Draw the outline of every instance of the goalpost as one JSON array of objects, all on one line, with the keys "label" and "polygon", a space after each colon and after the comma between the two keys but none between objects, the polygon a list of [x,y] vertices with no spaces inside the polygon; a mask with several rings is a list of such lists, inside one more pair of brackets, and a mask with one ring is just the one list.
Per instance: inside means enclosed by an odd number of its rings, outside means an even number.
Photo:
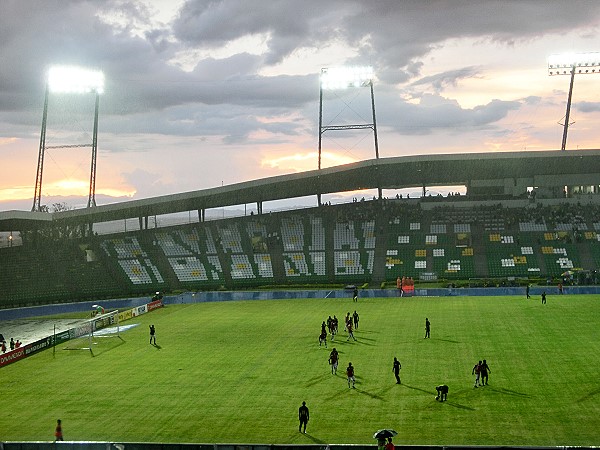
[{"label": "goalpost", "polygon": [[115,337],[121,339],[119,323],[119,310],[112,311],[97,315],[94,317],[85,321],[80,325],[70,330],[69,329],[70,339],[74,343],[64,348],[66,350],[88,350],[93,353],[93,346],[98,343],[97,338],[111,338]]}]

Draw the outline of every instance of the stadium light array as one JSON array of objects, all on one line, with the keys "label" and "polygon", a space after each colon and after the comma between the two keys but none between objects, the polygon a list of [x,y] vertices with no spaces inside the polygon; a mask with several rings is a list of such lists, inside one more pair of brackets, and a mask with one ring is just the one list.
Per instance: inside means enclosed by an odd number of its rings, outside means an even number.
[{"label": "stadium light array", "polygon": [[369,66],[362,66],[358,67],[343,67],[323,68],[321,71],[321,88],[325,90],[337,90],[358,87],[364,87],[368,86],[372,83],[373,75],[373,68]]},{"label": "stadium light array", "polygon": [[578,54],[572,53],[565,54],[551,55],[548,60],[548,72],[550,76],[557,75],[571,75],[571,71],[574,70],[578,74],[585,74],[600,73],[600,52],[593,52],[591,53],[582,53]]},{"label": "stadium light array", "polygon": [[548,58],[548,73],[550,76],[559,75],[568,75],[571,77],[568,95],[565,118],[563,126],[563,134],[561,150],[566,150],[566,146],[569,123],[571,105],[575,74],[587,74],[600,73],[600,52],[591,52],[589,53],[572,53],[552,55]]},{"label": "stadium light array", "polygon": [[54,66],[49,69],[48,74],[48,86],[51,92],[58,93],[73,93],[78,94],[93,93],[102,94],[104,91],[104,75],[101,71],[97,71],[71,66]]}]

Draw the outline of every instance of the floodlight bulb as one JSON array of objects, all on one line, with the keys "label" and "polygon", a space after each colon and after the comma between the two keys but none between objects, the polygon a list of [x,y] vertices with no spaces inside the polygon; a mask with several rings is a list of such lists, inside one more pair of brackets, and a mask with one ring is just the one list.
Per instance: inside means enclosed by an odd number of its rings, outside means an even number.
[{"label": "floodlight bulb", "polygon": [[372,67],[334,67],[332,68],[324,68],[321,72],[321,88],[327,90],[336,90],[357,87],[361,87],[368,86],[372,81],[373,75],[373,71]]},{"label": "floodlight bulb", "polygon": [[97,71],[71,66],[56,66],[50,68],[48,72],[48,83],[49,87],[52,92],[69,93],[95,93],[100,94],[104,92],[104,75],[101,71]]}]

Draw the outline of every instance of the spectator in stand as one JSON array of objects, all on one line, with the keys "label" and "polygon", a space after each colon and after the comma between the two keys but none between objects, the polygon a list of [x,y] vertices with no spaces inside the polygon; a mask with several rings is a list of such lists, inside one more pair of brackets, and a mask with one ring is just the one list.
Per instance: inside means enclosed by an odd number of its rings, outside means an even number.
[{"label": "spectator in stand", "polygon": [[5,340],[4,342],[3,340],[1,346],[2,353],[5,353],[7,349],[6,344]]},{"label": "spectator in stand", "polygon": [[15,349],[15,343],[14,338],[11,337],[10,342],[9,344],[10,348],[11,351]]},{"label": "spectator in stand", "polygon": [[403,297],[403,277],[402,279],[400,276],[398,276],[396,281],[398,291],[399,289],[400,297]]},{"label": "spectator in stand", "polygon": [[17,349],[21,347],[22,343],[17,339],[17,341],[15,343],[15,348],[17,348]]}]

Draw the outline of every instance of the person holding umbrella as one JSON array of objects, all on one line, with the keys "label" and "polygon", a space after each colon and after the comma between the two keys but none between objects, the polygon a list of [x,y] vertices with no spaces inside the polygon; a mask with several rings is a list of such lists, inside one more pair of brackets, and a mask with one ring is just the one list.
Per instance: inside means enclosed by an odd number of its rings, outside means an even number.
[{"label": "person holding umbrella", "polygon": [[[394,445],[392,442],[392,437],[396,436],[397,432],[392,429],[381,429],[374,433],[373,438],[377,439],[378,443],[378,450],[394,450]],[[386,439],[389,440],[386,445]]]}]

